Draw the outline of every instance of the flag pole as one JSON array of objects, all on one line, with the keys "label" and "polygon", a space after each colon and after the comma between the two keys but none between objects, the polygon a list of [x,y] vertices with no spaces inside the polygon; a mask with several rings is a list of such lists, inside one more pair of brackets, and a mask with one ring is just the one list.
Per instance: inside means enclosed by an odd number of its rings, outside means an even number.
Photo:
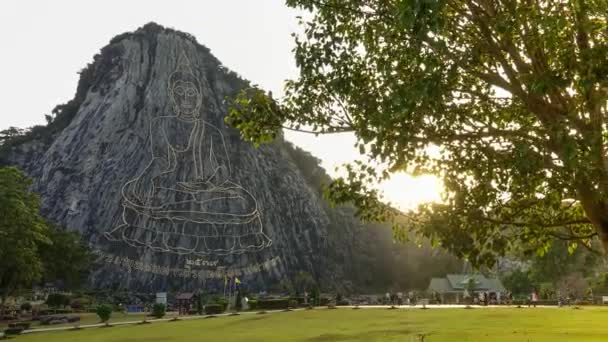
[{"label": "flag pole", "polygon": [[226,293],[227,279],[226,272],[224,275],[224,293],[223,297],[225,301],[226,299]]},{"label": "flag pole", "polygon": [[231,303],[232,297],[232,285],[233,279],[231,278],[229,284],[228,283],[229,289],[228,306],[229,311],[232,307]]}]

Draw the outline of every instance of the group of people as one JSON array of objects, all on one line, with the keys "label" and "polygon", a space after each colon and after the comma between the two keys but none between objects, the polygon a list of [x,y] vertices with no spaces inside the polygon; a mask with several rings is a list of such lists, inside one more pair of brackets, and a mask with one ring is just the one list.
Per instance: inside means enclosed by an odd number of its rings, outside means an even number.
[{"label": "group of people", "polygon": [[416,305],[417,298],[414,292],[410,291],[406,298],[402,292],[393,293],[389,292],[386,292],[383,301],[383,305],[405,305],[403,304],[412,305]]},{"label": "group of people", "polygon": [[513,301],[513,297],[512,292],[508,291],[504,293],[500,292],[495,292],[482,291],[475,293],[471,294],[465,293],[465,298],[470,298],[472,304],[479,305],[490,305],[511,304]]}]

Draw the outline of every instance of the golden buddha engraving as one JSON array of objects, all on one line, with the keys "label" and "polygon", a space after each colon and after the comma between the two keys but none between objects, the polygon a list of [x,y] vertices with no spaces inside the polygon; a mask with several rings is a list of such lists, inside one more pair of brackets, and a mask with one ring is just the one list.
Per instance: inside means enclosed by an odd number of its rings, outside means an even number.
[{"label": "golden buddha engraving", "polygon": [[122,187],[122,223],[104,236],[113,241],[123,241],[132,246],[149,248],[155,251],[198,256],[237,254],[258,251],[270,246],[272,241],[264,234],[257,202],[250,192],[230,179],[231,167],[223,135],[218,128],[202,119],[201,108],[203,100],[201,84],[192,71],[186,57],[182,54],[176,70],[170,75],[168,82],[168,92],[175,115],[162,116],[154,119],[150,124],[149,131],[151,159],[145,170],[135,178],[128,181]]}]

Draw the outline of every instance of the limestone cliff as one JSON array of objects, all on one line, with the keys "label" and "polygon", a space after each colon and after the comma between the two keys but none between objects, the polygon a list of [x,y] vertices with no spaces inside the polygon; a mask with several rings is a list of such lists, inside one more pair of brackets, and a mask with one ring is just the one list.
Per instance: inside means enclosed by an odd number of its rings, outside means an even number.
[{"label": "limestone cliff", "polygon": [[118,35],[82,70],[74,99],[55,108],[53,120],[47,126],[38,126],[4,141],[0,148],[0,164],[17,165],[34,179],[33,190],[41,194],[43,215],[60,225],[80,232],[97,257],[90,278],[92,287],[149,291],[194,289],[200,286],[223,288],[225,276],[236,276],[251,289],[268,289],[302,271],[310,273],[323,289],[362,289],[382,291],[398,282],[400,286],[424,288],[433,272],[429,266],[439,263],[453,268],[454,259],[429,250],[415,251],[412,246],[393,245],[388,227],[372,229],[358,221],[349,207],[331,208],[321,197],[320,183],[330,181],[316,158],[281,139],[257,148],[241,140],[238,132],[224,124],[227,109],[226,101],[249,83],[226,68],[190,35],[151,23],[135,31]]},{"label": "limestone cliff", "polygon": [[[329,257],[339,241],[328,241],[330,220],[317,190],[308,184],[295,163],[289,146],[281,140],[258,148],[242,141],[237,132],[223,123],[226,112],[226,99],[248,84],[225,67],[191,36],[153,24],[148,24],[134,32],[116,36],[82,73],[75,99],[57,110],[55,121],[26,142],[7,147],[3,163],[18,165],[35,179],[34,190],[41,194],[43,201],[43,214],[60,225],[79,231],[98,257],[91,281],[96,286],[117,286],[151,290],[192,288],[203,283],[211,285],[223,282],[224,274],[234,275],[256,289],[304,270],[323,282],[340,283],[344,276],[339,265]],[[349,255],[349,245],[340,245],[337,254]],[[194,109],[190,110],[187,101],[190,94]]]}]

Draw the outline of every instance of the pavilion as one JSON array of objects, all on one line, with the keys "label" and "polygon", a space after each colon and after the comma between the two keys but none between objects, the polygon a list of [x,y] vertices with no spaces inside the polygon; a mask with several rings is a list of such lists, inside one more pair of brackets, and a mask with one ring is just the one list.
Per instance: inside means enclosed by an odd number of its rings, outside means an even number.
[{"label": "pavilion", "polygon": [[435,293],[439,294],[442,303],[449,302],[453,302],[460,303],[465,296],[465,292],[469,291],[478,292],[488,292],[489,295],[497,297],[499,293],[505,294],[506,290],[499,278],[488,278],[481,274],[449,274],[444,278],[432,278],[430,282],[428,290]]}]

